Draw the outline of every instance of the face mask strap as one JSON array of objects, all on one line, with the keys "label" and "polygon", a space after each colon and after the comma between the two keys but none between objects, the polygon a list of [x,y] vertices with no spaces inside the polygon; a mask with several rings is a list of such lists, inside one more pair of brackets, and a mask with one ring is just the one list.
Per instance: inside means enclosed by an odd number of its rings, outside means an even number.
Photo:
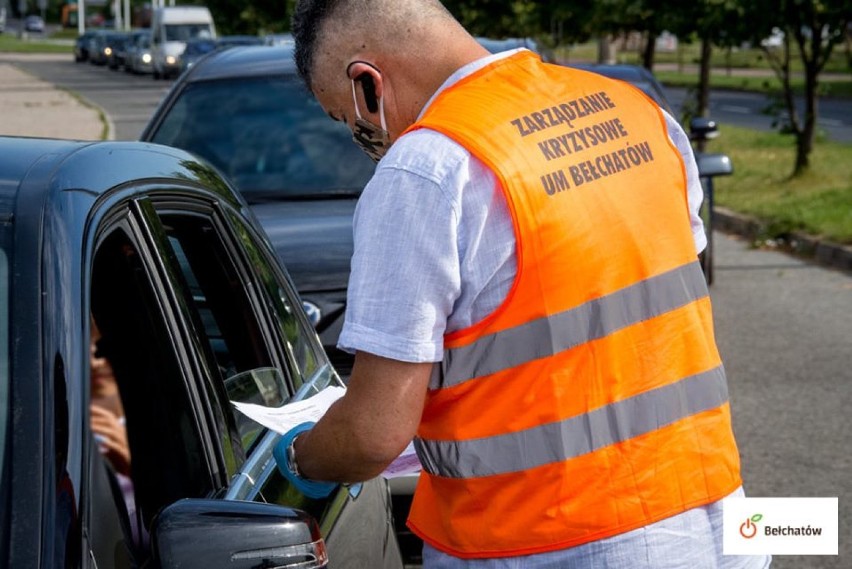
[{"label": "face mask strap", "polygon": [[387,127],[385,118],[384,109],[384,104],[383,106],[384,98],[379,96],[379,98],[380,123],[382,130],[387,131]]},{"label": "face mask strap", "polygon": [[[351,84],[356,116],[357,119],[361,119],[362,117],[358,108],[357,98],[356,95],[355,80],[351,78]],[[381,118],[383,122],[383,126],[384,128],[383,108],[382,101],[380,101],[380,106],[382,109],[382,114]]]}]

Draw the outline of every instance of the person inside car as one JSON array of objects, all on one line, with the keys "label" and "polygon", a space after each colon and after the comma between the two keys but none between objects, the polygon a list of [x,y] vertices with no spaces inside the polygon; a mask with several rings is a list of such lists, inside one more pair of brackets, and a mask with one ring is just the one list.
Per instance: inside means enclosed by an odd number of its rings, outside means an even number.
[{"label": "person inside car", "polygon": [[147,533],[138,514],[135,502],[134,488],[131,476],[131,455],[126,426],[125,415],[118,384],[112,367],[107,357],[106,342],[102,336],[94,320],[91,318],[90,367],[90,425],[99,450],[108,463],[115,484],[122,503],[118,504],[124,515],[134,547],[144,547],[147,542]]}]

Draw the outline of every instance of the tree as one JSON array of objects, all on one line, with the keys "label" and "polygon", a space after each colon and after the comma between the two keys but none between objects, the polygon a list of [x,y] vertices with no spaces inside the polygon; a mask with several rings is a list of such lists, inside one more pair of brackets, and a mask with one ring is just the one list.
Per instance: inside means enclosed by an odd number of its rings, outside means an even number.
[{"label": "tree", "polygon": [[[835,47],[843,41],[852,15],[852,0],[769,0],[764,2],[756,1],[750,6],[761,16],[772,14],[778,26],[785,36],[780,49],[760,44],[782,85],[782,96],[788,115],[789,127],[796,140],[796,154],[793,175],[798,175],[808,169],[815,136],[818,113],[819,76]],[[797,107],[792,82],[792,63],[795,57],[802,64],[804,80],[804,116],[800,117]]]},{"label": "tree", "polygon": [[714,45],[732,47],[752,38],[753,34],[760,33],[756,26],[763,25],[768,32],[769,26],[764,22],[748,22],[744,16],[745,10],[741,0],[697,0],[678,9],[678,16],[669,21],[669,30],[676,34],[680,41],[688,42],[694,39],[700,42],[699,76],[694,113],[698,116],[708,116],[709,106],[709,88],[712,50]]}]

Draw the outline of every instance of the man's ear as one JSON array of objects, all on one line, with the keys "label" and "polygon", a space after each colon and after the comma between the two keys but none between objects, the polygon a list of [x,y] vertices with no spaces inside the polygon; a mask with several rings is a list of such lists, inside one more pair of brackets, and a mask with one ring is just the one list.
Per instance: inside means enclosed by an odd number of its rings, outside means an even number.
[{"label": "man's ear", "polygon": [[382,96],[382,90],[383,86],[381,73],[373,66],[367,62],[359,61],[354,61],[349,66],[347,70],[348,76],[357,83],[361,85],[367,110],[371,113],[375,113],[379,111],[378,98]]}]

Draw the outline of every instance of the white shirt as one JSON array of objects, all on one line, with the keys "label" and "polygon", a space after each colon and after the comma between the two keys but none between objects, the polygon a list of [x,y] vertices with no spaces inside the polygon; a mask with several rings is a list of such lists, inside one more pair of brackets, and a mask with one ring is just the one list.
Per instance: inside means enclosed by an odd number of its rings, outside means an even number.
[{"label": "white shirt", "polygon": [[[516,267],[514,229],[505,198],[493,173],[455,141],[433,130],[419,129],[399,138],[378,165],[375,174],[359,198],[354,219],[354,247],[344,326],[338,342],[339,348],[351,352],[360,350],[405,362],[434,362],[443,359],[443,334],[474,325],[502,304],[515,277]],[[692,228],[697,253],[707,245],[703,225],[698,213],[703,195],[693,154],[687,135],[673,118],[665,113],[669,136],[684,158],[688,179],[688,199]],[[424,110],[442,90],[493,61],[514,54],[517,50],[488,56],[457,70],[424,106]]]},{"label": "white shirt", "polygon": [[[420,129],[397,140],[380,163],[358,202],[354,219],[354,250],[344,326],[338,342],[339,348],[352,352],[359,350],[406,362],[437,362],[443,358],[443,334],[477,323],[501,304],[513,283],[516,269],[514,228],[505,198],[493,173],[456,142],[435,131]],[[768,566],[769,557],[721,556],[721,501],[662,520],[631,532],[570,549],[506,560],[502,559],[459,560],[425,545],[423,558],[434,568],[563,567],[569,562],[579,567],[644,568],[678,567],[761,568]],[[690,218],[697,255],[707,244],[699,211],[703,195],[693,154],[687,135],[672,117],[664,113],[670,139],[682,155],[686,166]],[[487,56],[460,69],[449,78],[424,107],[424,111],[438,93],[487,64],[516,52]],[[741,487],[732,495],[743,496]]]}]

